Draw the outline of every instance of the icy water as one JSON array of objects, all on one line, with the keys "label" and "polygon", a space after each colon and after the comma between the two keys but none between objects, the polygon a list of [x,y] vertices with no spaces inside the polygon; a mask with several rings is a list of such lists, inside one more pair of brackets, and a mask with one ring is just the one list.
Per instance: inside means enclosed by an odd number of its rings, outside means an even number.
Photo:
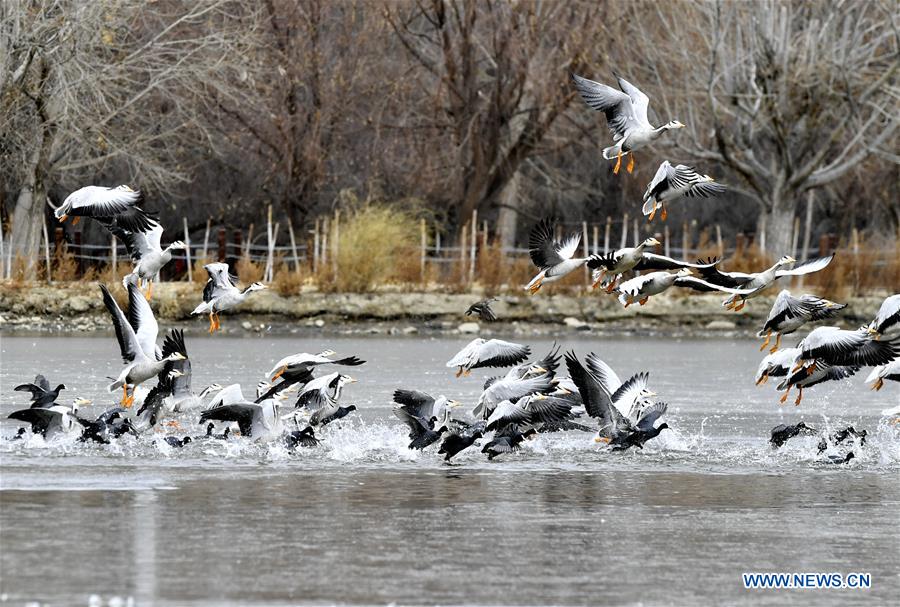
[{"label": "icy water", "polygon": [[[361,381],[346,388],[343,402],[357,404],[361,413],[323,431],[321,447],[292,454],[234,441],[196,442],[179,451],[153,441],[128,439],[113,447],[44,443],[40,438],[0,444],[0,605],[291,605],[295,604],[514,605],[894,604],[900,591],[900,435],[878,412],[900,401],[900,387],[893,383],[877,394],[864,389],[864,375],[807,390],[802,406],[779,405],[772,385],[756,388],[752,377],[761,354],[750,340],[703,340],[563,338],[563,348],[598,352],[622,376],[650,369],[652,388],[671,406],[666,419],[671,427],[641,452],[610,453],[599,450],[588,433],[543,434],[519,452],[488,463],[475,448],[460,455],[452,468],[442,464],[435,447],[423,453],[407,451],[406,431],[390,416],[390,393],[397,387],[414,388],[474,403],[488,370],[457,380],[443,364],[467,338],[409,338],[205,337],[188,335],[196,391],[211,382],[241,382],[248,395],[259,378],[283,354],[332,348],[342,355],[356,354],[370,362],[349,372]],[[39,372],[68,385],[63,401],[79,395],[95,399],[94,413],[113,403],[102,388],[121,366],[113,337],[5,337],[1,339],[0,408],[4,438],[16,431],[6,415],[25,401],[12,387]],[[772,426],[801,419],[818,428],[853,426],[868,429],[871,438],[847,467],[817,463],[816,437],[797,439],[775,453],[765,444]],[[744,590],[741,572],[870,572],[871,590]],[[530,340],[535,355],[544,355],[551,340]]]}]

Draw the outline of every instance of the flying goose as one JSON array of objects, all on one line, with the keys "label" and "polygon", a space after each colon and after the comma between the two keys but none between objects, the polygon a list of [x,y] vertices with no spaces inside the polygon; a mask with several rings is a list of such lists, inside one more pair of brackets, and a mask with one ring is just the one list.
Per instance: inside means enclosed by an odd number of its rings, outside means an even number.
[{"label": "flying goose", "polygon": [[779,424],[771,430],[769,443],[776,449],[781,447],[790,439],[796,437],[802,433],[809,434],[816,434],[818,431],[808,426],[802,420],[796,424],[791,425]]},{"label": "flying goose", "polygon": [[135,282],[140,290],[143,281],[147,282],[147,290],[145,296],[149,300],[152,296],[152,286],[162,268],[171,261],[175,251],[187,249],[187,245],[181,241],[174,241],[164,249],[161,244],[163,229],[158,223],[154,223],[150,228],[142,231],[129,231],[112,224],[106,225],[107,229],[123,242],[134,264],[132,271],[123,278],[123,286],[127,287],[128,283]]},{"label": "flying goose", "polygon": [[719,291],[737,294],[751,292],[748,290],[734,289],[691,277],[692,272],[690,268],[683,268],[674,273],[662,271],[643,274],[623,282],[614,291],[618,293],[618,300],[626,308],[637,301],[641,306],[645,305],[651,296],[658,295],[674,286],[690,288],[701,292]]},{"label": "flying goose", "polygon": [[532,262],[540,271],[524,288],[534,295],[543,284],[557,281],[586,263],[588,258],[574,258],[582,237],[577,233],[569,236],[562,241],[556,241],[554,235],[555,224],[548,219],[544,219],[534,226],[529,236],[529,252]]},{"label": "flying goose", "polygon": [[832,366],[873,366],[885,364],[900,356],[900,337],[889,341],[876,341],[866,328],[854,330],[843,330],[837,327],[819,327],[810,332],[798,345],[800,352],[795,370],[805,366],[811,370],[817,361]]},{"label": "flying goose", "polygon": [[190,411],[202,407],[209,395],[222,389],[221,385],[214,383],[204,388],[198,395],[192,391],[192,375],[191,364],[185,344],[183,330],[172,329],[168,332],[164,338],[161,354],[163,360],[175,352],[179,352],[185,359],[168,362],[159,376],[160,378],[172,371],[179,371],[177,375],[172,376],[172,384],[171,397],[167,404],[168,412],[179,413]]},{"label": "flying goose", "polygon": [[295,407],[305,407],[313,411],[327,407],[328,412],[323,415],[327,416],[337,411],[337,402],[341,396],[344,386],[359,381],[349,376],[336,372],[312,380],[300,389]]},{"label": "flying goose", "polygon": [[54,404],[60,392],[67,387],[63,384],[58,384],[55,389],[51,389],[49,382],[42,374],[36,375],[33,383],[22,384],[15,387],[13,391],[27,391],[31,393],[31,407],[46,407]]},{"label": "flying goose", "polygon": [[107,387],[110,392],[123,388],[122,406],[129,407],[134,403],[134,396],[128,394],[129,384],[132,388],[160,374],[169,362],[184,360],[186,357],[176,350],[163,358],[157,351],[156,341],[158,332],[158,324],[148,303],[133,283],[127,286],[129,300],[128,315],[127,319],[104,284],[100,284],[104,303],[110,314],[123,359],[126,365],[114,382]]},{"label": "flying goose", "polygon": [[483,447],[481,452],[488,454],[488,460],[492,460],[496,457],[504,453],[509,453],[520,449],[522,442],[537,434],[536,428],[529,426],[526,430],[521,430],[518,424],[511,423],[497,431],[490,442]]},{"label": "flying goose", "polygon": [[74,217],[72,225],[76,225],[81,217],[89,217],[99,220],[108,225],[112,222],[120,228],[132,232],[148,230],[156,223],[154,217],[137,206],[142,200],[141,191],[136,191],[126,185],[121,185],[114,188],[99,186],[86,186],[70,194],[54,212],[54,216],[62,223],[70,216]]},{"label": "flying goose", "polygon": [[872,390],[879,391],[883,387],[885,380],[897,381],[900,382],[900,358],[879,366],[875,367],[865,381],[866,384],[871,384]]},{"label": "flying goose", "polygon": [[477,302],[468,307],[464,315],[469,316],[475,314],[482,320],[488,322],[493,322],[497,320],[497,318],[491,306],[492,302],[498,301],[498,298],[489,298]]},{"label": "flying goose", "polygon": [[875,319],[869,325],[867,329],[869,332],[877,337],[883,335],[890,329],[900,324],[900,294],[896,294],[886,298],[880,307]]},{"label": "flying goose", "polygon": [[486,381],[482,392],[472,413],[475,419],[487,420],[491,415],[498,404],[504,401],[513,401],[532,394],[541,393],[548,393],[554,389],[553,377],[548,373],[543,373],[539,375],[519,377],[513,370],[504,377],[491,378]]},{"label": "flying goose", "polygon": [[71,405],[55,405],[48,407],[37,407],[14,411],[8,415],[8,419],[14,419],[29,423],[33,434],[41,434],[47,441],[57,436],[80,434],[83,428],[77,417],[79,407],[92,404],[90,400],[79,397],[74,399]]},{"label": "flying goose", "polygon": [[300,372],[313,369],[318,366],[330,364],[349,366],[358,366],[366,362],[355,356],[351,356],[336,360],[331,358],[335,353],[333,350],[326,350],[317,354],[301,353],[287,356],[278,361],[266,375],[272,381],[276,380],[288,371],[295,372]]},{"label": "flying goose", "polygon": [[219,312],[233,308],[242,303],[252,292],[268,288],[260,282],[254,282],[243,290],[239,290],[233,283],[233,278],[229,273],[227,263],[212,263],[204,266],[209,276],[203,292],[203,302],[192,311],[192,315],[204,313],[208,313],[210,321],[209,333],[214,333],[220,329]]},{"label": "flying goose", "polygon": [[805,294],[798,298],[792,297],[788,290],[782,290],[777,297],[769,314],[763,328],[756,336],[766,338],[759,351],[763,351],[769,344],[774,331],[777,340],[771,350],[772,354],[778,350],[782,336],[794,332],[808,322],[815,322],[832,317],[848,305],[838,303],[811,295]]},{"label": "flying goose", "polygon": [[436,421],[445,424],[451,420],[451,410],[462,405],[459,401],[448,399],[443,395],[439,395],[437,399],[426,393],[414,390],[398,389],[393,392],[393,402],[413,416],[425,421],[433,428]]},{"label": "flying goose", "polygon": [[662,255],[652,253],[645,251],[649,247],[661,244],[656,238],[651,237],[645,240],[637,246],[619,249],[612,253],[592,255],[587,262],[587,267],[592,270],[592,288],[596,289],[608,274],[613,275],[613,279],[607,284],[606,292],[613,292],[619,277],[629,271],[642,271],[679,270],[685,268],[703,269],[717,265],[718,260],[712,259],[705,263],[701,261],[694,263],[675,259]]},{"label": "flying goose", "polygon": [[[611,395],[609,389],[618,382],[618,378],[607,365],[592,353],[586,358],[588,369],[582,365],[573,352],[568,352],[565,357],[570,376],[578,389],[588,415],[597,419],[599,427],[595,441],[609,443],[614,450],[625,450],[633,446],[642,448],[644,443],[657,436],[663,430],[669,428],[666,423],[655,426],[656,421],[667,411],[667,403],[649,403],[646,398],[655,394],[646,390],[646,374],[638,374],[619,386]],[[627,408],[627,413],[623,413],[620,408]]]},{"label": "flying goose", "polygon": [[[834,254],[827,256],[804,261],[795,266],[796,260],[790,256],[784,256],[770,268],[758,273],[722,272],[716,267],[701,269],[700,273],[704,280],[715,285],[732,288],[740,289],[722,303],[724,307],[738,311],[742,310],[747,299],[756,297],[782,277],[797,276],[813,273],[821,270],[828,266],[833,259]],[[789,269],[782,269],[787,266],[794,266]]]},{"label": "flying goose", "polygon": [[860,366],[832,365],[819,360],[808,367],[799,369],[795,368],[777,385],[777,390],[785,391],[779,402],[784,403],[788,398],[791,388],[798,387],[798,395],[795,401],[795,405],[800,406],[803,395],[803,389],[828,381],[835,381],[847,378],[859,371]]},{"label": "flying goose", "polygon": [[486,430],[496,430],[512,423],[521,424],[555,423],[572,419],[571,404],[565,401],[539,394],[534,394],[523,397],[515,402],[506,400],[498,404],[486,421]]},{"label": "flying goose", "polygon": [[768,382],[769,377],[786,377],[798,359],[800,352],[800,348],[789,348],[775,351],[773,351],[764,357],[760,363],[755,378],[756,385],[764,384]]},{"label": "flying goose", "polygon": [[[139,430],[143,431],[155,427],[166,413],[170,413],[174,410],[173,401],[174,382],[182,375],[181,371],[173,369],[159,374],[157,385],[150,390],[137,410],[134,418]],[[178,426],[178,422],[170,422],[170,425]]]},{"label": "flying goose", "polygon": [[650,144],[665,131],[685,127],[682,123],[676,120],[655,128],[650,124],[647,114],[650,99],[636,87],[614,73],[621,91],[600,83],[572,74],[576,87],[586,104],[595,110],[604,111],[615,145],[603,149],[603,158],[608,160],[615,157],[617,161],[613,172],[618,175],[622,156],[630,154],[627,169],[630,174],[633,170],[634,164],[633,151]]},{"label": "flying goose", "polygon": [[496,339],[486,340],[482,338],[475,338],[446,363],[448,368],[458,367],[456,378],[464,375],[469,376],[471,369],[489,367],[505,367],[518,364],[527,359],[531,352],[528,346]]},{"label": "flying goose", "polygon": [[648,217],[648,222],[653,220],[657,211],[661,209],[660,216],[663,222],[667,219],[666,202],[682,196],[691,198],[696,197],[708,198],[722,193],[727,189],[707,175],[701,175],[692,167],[680,164],[673,167],[667,160],[662,162],[654,177],[647,187],[643,197],[644,203],[642,210],[643,215]]}]

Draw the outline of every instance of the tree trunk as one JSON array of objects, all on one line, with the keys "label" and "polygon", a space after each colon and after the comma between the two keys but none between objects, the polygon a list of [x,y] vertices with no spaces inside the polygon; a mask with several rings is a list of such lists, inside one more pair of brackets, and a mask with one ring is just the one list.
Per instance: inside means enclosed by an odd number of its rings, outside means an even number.
[{"label": "tree trunk", "polygon": [[37,146],[33,152],[31,165],[25,182],[20,188],[12,218],[10,245],[13,259],[20,257],[26,261],[24,278],[30,280],[35,278],[37,263],[39,257],[42,220],[46,195],[46,188],[40,174],[42,170],[41,165],[41,151],[43,146]]},{"label": "tree trunk", "polygon": [[519,191],[520,175],[517,171],[505,186],[499,198],[500,204],[497,227],[500,240],[501,247],[506,248],[513,248],[516,244],[519,201]]},{"label": "tree trunk", "polygon": [[758,235],[765,232],[765,251],[771,258],[776,259],[791,253],[794,220],[796,205],[795,200],[775,197],[766,213],[760,215],[758,223]]}]

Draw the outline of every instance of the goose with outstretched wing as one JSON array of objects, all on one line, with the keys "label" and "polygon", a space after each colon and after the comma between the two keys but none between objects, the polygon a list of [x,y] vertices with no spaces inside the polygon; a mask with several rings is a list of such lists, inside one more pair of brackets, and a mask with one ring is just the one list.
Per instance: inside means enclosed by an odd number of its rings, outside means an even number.
[{"label": "goose with outstretched wing", "polygon": [[648,185],[643,197],[644,203],[642,209],[643,216],[648,216],[648,221],[652,221],[659,210],[661,220],[665,221],[667,217],[666,202],[682,197],[695,198],[707,198],[719,195],[727,189],[707,175],[701,175],[692,167],[681,164],[673,166],[666,160],[662,162],[654,177]]},{"label": "goose with outstretched wing", "polygon": [[111,393],[119,388],[123,389],[122,406],[131,407],[134,402],[134,395],[129,395],[128,390],[160,374],[169,362],[184,360],[186,357],[176,350],[164,358],[156,345],[158,324],[147,301],[134,283],[127,286],[129,303],[127,318],[105,285],[100,284],[104,304],[110,314],[122,356],[126,365],[114,382],[107,387]]},{"label": "goose with outstretched wing", "polygon": [[807,323],[831,318],[848,305],[841,304],[811,295],[805,294],[798,298],[792,296],[788,290],[782,290],[777,297],[762,329],[756,336],[766,338],[759,351],[763,351],[769,344],[773,333],[776,333],[776,341],[770,352],[774,353],[778,350],[782,336],[794,332]]},{"label": "goose with outstretched wing", "polygon": [[616,288],[619,277],[630,271],[653,271],[691,269],[701,270],[707,268],[714,267],[720,262],[716,259],[710,259],[705,262],[701,260],[694,262],[679,260],[663,255],[648,252],[647,248],[661,244],[656,238],[650,237],[635,247],[622,248],[608,254],[596,254],[589,257],[586,263],[587,267],[592,270],[592,288],[596,289],[611,274],[612,280],[606,280],[606,290],[609,294]]},{"label": "goose with outstretched wing", "polygon": [[326,350],[316,354],[300,353],[287,356],[278,361],[266,375],[272,381],[277,379],[287,372],[292,373],[301,373],[305,370],[311,370],[319,366],[330,364],[348,366],[359,366],[366,362],[355,356],[346,357],[341,359],[336,359],[330,358],[336,353],[332,350]]},{"label": "goose with outstretched wing", "polygon": [[816,258],[797,263],[793,257],[787,255],[782,257],[771,267],[761,272],[756,273],[722,272],[716,267],[700,269],[699,273],[705,281],[711,284],[731,288],[735,288],[741,291],[733,294],[722,303],[724,307],[737,311],[742,310],[747,300],[758,296],[766,289],[782,278],[804,275],[820,271],[829,265],[834,257],[834,253],[828,256]]},{"label": "goose with outstretched wing", "polygon": [[134,211],[142,200],[141,192],[126,185],[121,185],[114,188],[99,186],[86,186],[70,194],[54,212],[54,216],[61,222],[65,222],[69,216],[74,217],[72,225],[77,224],[81,217],[90,217],[107,223],[114,220],[116,225],[125,230],[136,232],[149,229],[156,223],[151,215],[143,211]]},{"label": "goose with outstretched wing", "polygon": [[219,312],[235,307],[247,299],[250,293],[268,288],[257,281],[240,291],[234,284],[235,278],[229,274],[228,265],[224,263],[212,263],[204,266],[209,276],[203,292],[203,302],[192,311],[192,315],[204,313],[208,313],[210,321],[209,333],[214,333],[220,329]]},{"label": "goose with outstretched wing", "polygon": [[572,234],[559,242],[554,238],[555,225],[550,219],[544,219],[533,228],[529,236],[529,254],[534,265],[538,268],[539,272],[524,288],[534,295],[543,284],[557,281],[583,265],[587,262],[587,257],[575,258],[582,237],[578,234]]},{"label": "goose with outstretched wing", "polygon": [[702,292],[719,291],[735,294],[752,292],[749,290],[735,289],[711,283],[691,276],[692,272],[691,268],[683,268],[675,273],[661,271],[644,274],[623,282],[615,290],[618,294],[618,300],[626,308],[636,302],[641,306],[645,305],[651,296],[660,294],[674,286],[688,288]]},{"label": "goose with outstretched wing", "polygon": [[613,136],[614,145],[606,148],[602,152],[603,158],[608,160],[616,158],[617,162],[613,170],[614,174],[618,174],[623,155],[630,155],[627,170],[630,174],[634,168],[633,151],[646,146],[654,141],[663,133],[672,129],[682,128],[686,125],[676,120],[655,128],[650,124],[648,117],[649,98],[635,86],[617,75],[616,79],[621,90],[572,74],[576,88],[587,105],[595,110],[604,112],[608,126]]},{"label": "goose with outstretched wing", "polygon": [[497,367],[506,367],[516,365],[527,359],[531,352],[530,347],[502,340],[494,339],[486,340],[482,338],[475,338],[446,363],[448,368],[458,367],[456,378],[464,375],[468,376],[471,370],[476,368]]},{"label": "goose with outstretched wing", "polygon": [[860,370],[860,366],[831,365],[820,360],[816,360],[811,366],[804,368],[795,368],[778,384],[777,390],[785,392],[779,400],[782,404],[787,401],[790,391],[795,386],[798,390],[798,395],[794,402],[798,407],[802,402],[804,388],[808,388],[827,381],[836,381],[850,377]]},{"label": "goose with outstretched wing", "polygon": [[163,227],[155,222],[149,229],[141,231],[129,231],[110,224],[105,227],[124,243],[134,264],[132,271],[123,278],[123,287],[132,282],[136,282],[138,289],[142,288],[142,281],[147,283],[147,290],[145,295],[149,300],[152,296],[152,286],[162,268],[172,260],[175,251],[187,249],[187,245],[181,241],[175,241],[163,249],[161,243]]},{"label": "goose with outstretched wing", "polygon": [[895,327],[900,326],[900,293],[887,297],[881,305],[874,320],[867,327],[868,332],[874,336],[879,337]]},{"label": "goose with outstretched wing", "polygon": [[864,328],[853,330],[846,330],[831,326],[815,328],[797,346],[800,351],[794,371],[806,366],[809,373],[813,373],[816,363],[820,362],[832,366],[873,366],[885,364],[900,356],[900,336],[892,340],[877,340]]}]

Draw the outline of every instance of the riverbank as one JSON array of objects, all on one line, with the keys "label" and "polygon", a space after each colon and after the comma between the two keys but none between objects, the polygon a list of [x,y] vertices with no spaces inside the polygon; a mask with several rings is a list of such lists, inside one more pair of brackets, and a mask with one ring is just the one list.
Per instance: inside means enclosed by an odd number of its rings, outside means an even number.
[{"label": "riverbank", "polygon": [[[582,331],[600,335],[661,334],[676,336],[728,335],[751,336],[761,327],[778,291],[773,288],[770,295],[754,299],[739,314],[723,309],[721,295],[678,292],[655,297],[645,306],[622,307],[613,297],[597,291],[588,293],[541,293],[537,295],[501,295],[493,305],[499,322],[485,323],[463,315],[470,304],[484,297],[482,293],[407,292],[398,287],[386,287],[372,294],[327,294],[306,287],[300,294],[286,297],[269,290],[256,293],[235,313],[222,315],[222,329],[227,333],[273,331],[294,333],[383,334],[455,333],[551,335]],[[48,332],[55,333],[109,331],[112,326],[95,283],[69,283],[58,285],[4,285],[0,292],[0,329],[7,333]],[[175,282],[154,285],[152,305],[161,325],[201,333],[209,326],[206,317],[192,317],[190,313],[201,299],[198,284]],[[853,297],[835,324],[853,328],[871,319],[884,297]],[[121,302],[125,294],[117,286]]]}]

